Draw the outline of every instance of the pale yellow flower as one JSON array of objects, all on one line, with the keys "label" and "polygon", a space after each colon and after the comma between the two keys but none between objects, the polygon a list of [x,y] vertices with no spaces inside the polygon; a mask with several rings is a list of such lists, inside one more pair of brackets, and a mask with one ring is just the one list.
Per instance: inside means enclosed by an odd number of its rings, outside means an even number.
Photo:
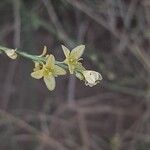
[{"label": "pale yellow flower", "polygon": [[85,70],[87,71],[83,71],[83,75],[85,79],[85,84],[91,87],[94,86],[102,80],[102,78],[101,74],[95,71],[89,70]]},{"label": "pale yellow flower", "polygon": [[52,55],[50,55],[45,58],[47,58],[46,63],[47,64],[41,63],[43,64],[37,63],[35,65],[34,72],[31,73],[31,76],[36,79],[40,79],[43,78],[45,83],[47,87],[50,91],[54,90],[56,85],[55,81],[55,77],[57,77],[59,75],[65,75],[66,73],[66,71],[62,68],[55,64],[55,57]]},{"label": "pale yellow flower", "polygon": [[84,68],[80,62],[78,62],[82,59],[79,57],[81,57],[84,51],[85,47],[86,46],[82,45],[75,47],[71,52],[69,49],[62,45],[62,48],[66,58],[64,61],[64,64],[65,62],[68,66],[70,73],[73,74],[75,70],[75,69],[80,70],[84,70]]},{"label": "pale yellow flower", "polygon": [[17,58],[17,54],[15,49],[9,49],[5,51],[6,55],[10,58],[12,59],[16,59]]}]

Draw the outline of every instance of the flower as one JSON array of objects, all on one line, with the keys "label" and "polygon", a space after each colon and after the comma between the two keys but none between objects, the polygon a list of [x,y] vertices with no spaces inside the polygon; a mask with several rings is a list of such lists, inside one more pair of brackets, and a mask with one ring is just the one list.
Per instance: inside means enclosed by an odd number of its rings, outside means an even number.
[{"label": "flower", "polygon": [[83,75],[85,79],[85,84],[91,86],[89,87],[95,86],[98,82],[99,84],[100,80],[102,80],[102,78],[101,74],[95,71],[89,70],[85,70],[87,71],[83,71]]},{"label": "flower", "polygon": [[7,49],[5,52],[8,57],[12,59],[16,59],[17,57],[17,55],[16,50],[12,49]]},{"label": "flower", "polygon": [[73,74],[75,70],[75,69],[80,70],[85,70],[81,63],[79,61],[83,58],[80,58],[82,55],[84,51],[85,47],[85,45],[81,45],[76,47],[71,51],[69,49],[62,45],[62,47],[64,54],[66,58],[64,61],[64,64],[65,62],[68,66],[70,73]]},{"label": "flower", "polygon": [[40,79],[43,78],[46,85],[49,90],[51,91],[55,89],[55,85],[56,85],[55,81],[55,77],[57,77],[59,75],[65,75],[66,73],[66,71],[62,68],[55,64],[55,57],[52,55],[48,55],[46,58],[46,64],[42,63],[35,63],[35,68],[34,68],[32,73],[31,74],[32,77],[36,79]]}]

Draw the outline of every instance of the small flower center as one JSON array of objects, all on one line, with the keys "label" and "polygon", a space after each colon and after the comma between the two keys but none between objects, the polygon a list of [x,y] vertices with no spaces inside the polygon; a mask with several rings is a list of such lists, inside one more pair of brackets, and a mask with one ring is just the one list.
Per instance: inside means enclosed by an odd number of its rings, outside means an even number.
[{"label": "small flower center", "polygon": [[47,76],[52,75],[53,69],[51,68],[44,67],[44,76]]},{"label": "small flower center", "polygon": [[71,59],[68,61],[72,62],[75,60]]},{"label": "small flower center", "polygon": [[73,65],[77,64],[77,60],[72,58],[70,58],[69,61],[69,63]]}]

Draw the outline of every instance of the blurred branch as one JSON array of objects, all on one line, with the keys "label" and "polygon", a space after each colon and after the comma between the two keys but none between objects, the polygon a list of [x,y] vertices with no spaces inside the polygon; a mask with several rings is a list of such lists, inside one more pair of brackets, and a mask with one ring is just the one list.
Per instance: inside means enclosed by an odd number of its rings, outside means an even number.
[{"label": "blurred branch", "polygon": [[18,47],[19,49],[21,42],[20,44],[20,40],[21,26],[21,18],[20,13],[21,1],[19,0],[13,0],[14,12],[14,47]]},{"label": "blurred branch", "polygon": [[150,56],[145,53],[143,49],[142,51],[142,47],[140,51],[140,48],[138,46],[134,45],[133,45],[129,48],[131,48],[131,52],[134,54],[143,65],[145,69],[146,69],[149,74],[150,74]]},{"label": "blurred branch", "polygon": [[67,99],[69,108],[74,109],[75,109],[76,105],[75,98],[75,92],[76,80],[75,76],[71,75],[69,77],[68,84]]},{"label": "blurred branch", "polygon": [[137,7],[136,7],[139,0],[132,0],[130,4],[127,12],[125,16],[124,23],[125,27],[128,28],[129,28],[131,21],[135,13]]},{"label": "blurred branch", "polygon": [[[149,65],[147,64],[150,64],[149,57],[148,58],[148,63],[146,58],[146,62],[144,57],[141,57],[141,53],[143,56],[143,52],[140,51],[140,54],[139,52],[135,54],[135,51],[138,51],[133,49],[136,47],[134,45],[132,40],[132,42],[128,42],[126,32],[121,33],[123,34],[118,33],[116,29],[114,28],[115,29],[109,28],[110,27],[106,24],[108,23],[102,19],[102,18],[95,15],[91,8],[87,6],[82,2],[75,1],[71,0],[66,0],[68,3],[85,13],[85,14],[95,21],[100,25],[102,26],[115,36],[120,42],[120,36],[122,36],[120,44],[122,46],[123,43],[123,48],[128,48],[131,53],[139,60],[140,58],[140,61],[144,67],[149,72],[150,68],[149,70]],[[129,8],[128,11],[125,21],[127,26],[128,24],[129,26],[129,24],[134,13],[134,9],[136,9],[135,7],[138,1],[139,0],[133,0],[133,2],[131,3]]]},{"label": "blurred branch", "polygon": [[[7,89],[11,89],[12,88],[13,80],[15,73],[15,72],[17,65],[17,61],[14,62],[10,64],[12,65],[9,64],[8,73],[7,71],[6,80],[4,86],[3,94],[2,99],[3,99],[3,103],[2,105],[3,109],[6,109],[10,99],[10,97],[12,93],[12,91]],[[14,16],[14,40],[13,44],[14,42],[14,47],[20,47],[20,40],[21,24],[20,9],[20,0],[13,0]]]},{"label": "blurred branch", "polygon": [[23,129],[24,129],[30,133],[36,138],[40,141],[50,146],[59,150],[67,150],[67,148],[65,147],[60,143],[46,134],[46,133],[39,131],[35,128],[30,125],[24,121],[6,112],[2,110],[0,110],[0,115],[4,117],[10,121],[11,122],[12,122],[17,126]]},{"label": "blurred branch", "polygon": [[82,112],[78,111],[77,114],[78,122],[81,136],[83,144],[83,150],[90,150],[90,141],[88,133],[88,131],[86,123],[85,116]]},{"label": "blurred branch", "polygon": [[109,27],[107,22],[103,19],[95,14],[92,9],[88,6],[87,6],[82,2],[75,1],[71,0],[66,0],[68,3],[75,7],[83,12],[88,16],[95,21],[100,25],[104,27],[106,30],[110,31],[110,33],[111,33],[117,37],[118,35],[117,31],[114,31],[110,28]]},{"label": "blurred branch", "polygon": [[14,26],[9,25],[5,24],[4,25],[2,29],[1,31],[0,29],[0,34],[1,32],[0,37],[0,41],[3,40],[4,37],[8,35],[8,34],[14,30]]},{"label": "blurred branch", "polygon": [[[127,13],[126,12],[125,16],[123,16],[124,19],[123,20],[126,31],[130,29],[129,28],[131,24],[131,20],[132,20],[134,15],[136,11],[136,7],[138,2],[138,0],[132,0],[129,6]],[[130,39],[129,34],[128,34],[124,32],[123,32],[121,36],[120,41],[117,47],[117,50],[123,52],[121,51],[125,51],[124,50],[129,43]]]},{"label": "blurred branch", "polygon": [[64,39],[62,40],[64,41],[71,46],[75,45],[74,44],[72,40],[69,39],[71,39],[67,34],[65,30],[63,28],[61,23],[60,23],[57,15],[52,4],[51,0],[42,0],[47,10],[49,16],[52,21],[52,22],[54,25],[58,35],[60,38],[60,39]]}]

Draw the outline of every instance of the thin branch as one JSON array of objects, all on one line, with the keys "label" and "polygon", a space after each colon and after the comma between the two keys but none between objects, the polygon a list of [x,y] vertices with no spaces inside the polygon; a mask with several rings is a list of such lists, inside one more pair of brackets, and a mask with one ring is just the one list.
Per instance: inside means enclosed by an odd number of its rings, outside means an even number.
[{"label": "thin branch", "polygon": [[[9,65],[8,71],[7,73],[6,80],[4,85],[4,89],[2,99],[3,99],[3,103],[2,105],[3,109],[6,109],[9,102],[12,90],[8,90],[6,89],[11,89],[13,84],[12,81],[13,83],[13,77],[14,79],[15,72],[17,65],[17,61],[14,62],[10,64]],[[21,24],[20,9],[20,0],[13,0],[14,16],[14,47],[20,47],[20,40]]]},{"label": "thin branch", "polygon": [[74,44],[74,41],[73,43],[71,39],[70,41],[70,38],[67,34],[65,30],[63,28],[61,23],[60,23],[56,13],[50,0],[42,0],[47,10],[49,16],[52,21],[52,22],[55,26],[55,28],[59,37],[61,38],[59,39],[62,39],[68,44],[71,46],[75,45]]},{"label": "thin branch", "polygon": [[24,129],[35,136],[35,138],[36,138],[40,141],[50,146],[59,150],[67,150],[67,148],[65,147],[60,143],[54,139],[43,132],[40,131],[35,128],[23,120],[20,119],[2,110],[0,110],[0,115],[4,117],[10,121],[12,122],[19,127]]}]

